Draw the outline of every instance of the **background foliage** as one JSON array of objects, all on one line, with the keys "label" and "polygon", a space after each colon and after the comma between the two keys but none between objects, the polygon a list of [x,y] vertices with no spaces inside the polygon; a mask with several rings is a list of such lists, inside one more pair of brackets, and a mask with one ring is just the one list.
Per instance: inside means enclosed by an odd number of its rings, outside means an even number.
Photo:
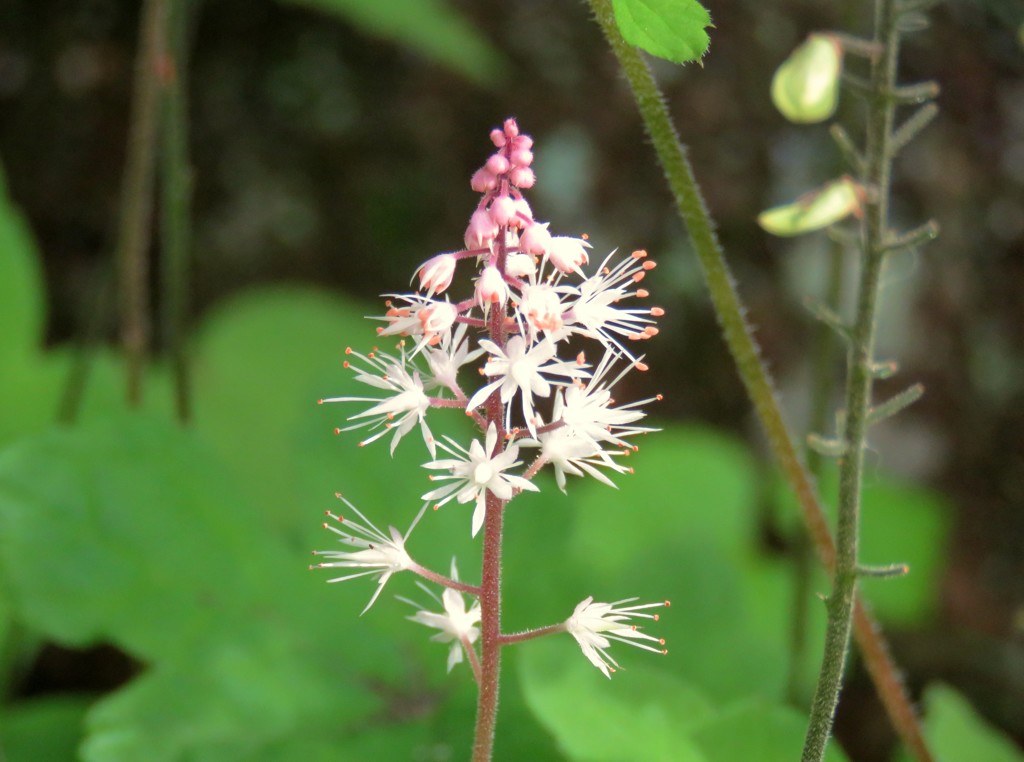
[{"label": "background foliage", "polygon": [[[458,241],[473,200],[466,178],[483,153],[486,129],[511,112],[538,141],[536,210],[564,230],[588,231],[596,247],[642,246],[659,255],[651,289],[670,313],[639,394],[663,391],[661,433],[646,439],[619,491],[581,482],[518,499],[508,520],[507,628],[561,620],[584,595],[671,598],[660,626],[671,652],[663,658],[629,652],[611,684],[584,661],[568,638],[525,644],[507,660],[499,759],[792,760],[800,746],[824,611],[812,604],[811,643],[793,707],[786,693],[794,572],[787,552],[798,518],[767,464],[638,122],[595,27],[576,4],[318,1],[202,4],[197,10],[190,95],[196,226],[193,341],[196,421],[185,430],[172,421],[169,379],[159,361],[149,370],[144,410],[126,413],[117,350],[98,352],[78,424],[53,425],[73,356],[69,343],[97,311],[112,337],[113,307],[102,299],[114,229],[137,10],[130,2],[8,3],[0,30],[0,154],[9,175],[0,221],[0,668],[4,682],[0,740],[5,760],[459,759],[468,745],[474,695],[467,674],[444,675],[444,650],[407,626],[405,605],[387,596],[359,619],[370,585],[329,586],[305,568],[309,550],[329,542],[317,523],[339,489],[381,522],[405,529],[424,485],[408,443],[395,456],[331,435],[340,413],[312,403],[351,387],[340,353],[372,342],[373,295],[402,288],[416,263]],[[943,224],[943,238],[890,276],[883,346],[929,388],[926,400],[880,431],[865,507],[863,560],[911,563],[910,577],[864,585],[924,706],[929,737],[946,760],[1018,759],[1024,691],[1021,630],[1024,570],[1021,328],[1024,203],[1022,56],[1014,8],[994,3],[939,7],[933,28],[907,49],[907,78],[934,77],[944,86],[943,114],[903,163],[896,191],[910,220],[929,213]],[[763,238],[755,214],[840,166],[825,134],[786,126],[767,101],[770,71],[808,30],[867,23],[817,3],[713,5],[713,46],[702,68],[659,68],[797,430],[806,414],[806,341],[812,327],[799,299],[821,288],[822,241],[793,244]],[[867,683],[853,675],[838,727],[850,760],[891,759],[891,741]],[[450,506],[427,517],[411,542],[414,556],[442,569],[453,552],[467,571],[476,552],[463,511]],[[398,578],[394,591],[415,596],[411,580]]]}]

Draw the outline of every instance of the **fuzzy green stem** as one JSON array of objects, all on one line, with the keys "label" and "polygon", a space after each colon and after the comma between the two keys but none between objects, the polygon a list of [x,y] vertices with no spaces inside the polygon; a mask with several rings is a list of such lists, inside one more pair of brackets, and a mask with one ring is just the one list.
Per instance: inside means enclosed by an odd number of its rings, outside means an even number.
[{"label": "fuzzy green stem", "polygon": [[[610,0],[587,0],[627,78],[639,110],[697,254],[724,337],[776,458],[801,507],[804,520],[819,556],[827,569],[833,569],[835,548],[823,511],[810,478],[804,468],[783,420],[768,374],[760,359],[756,344],[743,316],[745,312],[740,301],[686,156],[686,151],[676,133],[663,98],[649,69],[638,51],[624,42],[616,25]],[[855,632],[869,671],[888,714],[900,736],[919,762],[931,760],[921,734],[920,727],[877,624],[858,600],[855,618]]]},{"label": "fuzzy green stem", "polygon": [[864,453],[873,383],[873,360],[879,286],[884,265],[890,188],[891,156],[888,146],[892,131],[895,105],[885,94],[892,91],[895,85],[899,39],[893,0],[877,0],[875,12],[875,41],[882,46],[882,54],[872,61],[870,81],[872,93],[867,123],[865,185],[873,190],[862,223],[862,267],[855,321],[851,331],[848,364],[846,400],[845,454],[840,463],[836,542],[837,549],[832,592],[828,600],[828,619],[824,652],[801,762],[819,762],[823,759],[839,697],[852,626],[857,573],[859,521]]},{"label": "fuzzy green stem", "polygon": [[166,22],[167,50],[160,68],[160,81],[162,88],[161,131],[161,221],[163,312],[163,325],[166,348],[170,359],[174,384],[175,412],[180,421],[187,422],[191,415],[191,397],[186,345],[188,298],[190,233],[189,206],[192,185],[187,146],[187,42],[191,0],[171,0]]},{"label": "fuzzy green stem", "polygon": [[159,105],[158,66],[166,48],[165,30],[166,0],[145,0],[142,7],[129,137],[122,186],[118,240],[119,283],[121,311],[121,340],[125,355],[127,401],[132,406],[138,406],[142,399],[142,380],[150,334],[148,283],[150,266],[148,256],[153,199]]}]

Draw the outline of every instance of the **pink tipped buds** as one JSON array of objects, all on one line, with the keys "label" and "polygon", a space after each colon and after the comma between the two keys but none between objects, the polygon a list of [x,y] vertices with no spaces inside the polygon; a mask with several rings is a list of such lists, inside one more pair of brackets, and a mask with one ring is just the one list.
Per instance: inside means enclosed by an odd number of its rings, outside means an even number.
[{"label": "pink tipped buds", "polygon": [[523,252],[540,256],[546,256],[550,250],[552,243],[552,237],[548,231],[548,223],[534,223],[526,227],[520,239],[520,248]]},{"label": "pink tipped buds", "polygon": [[555,268],[564,273],[579,272],[581,265],[588,262],[588,256],[585,249],[590,248],[590,244],[580,238],[557,236],[551,238],[548,253],[548,260]]},{"label": "pink tipped buds", "polygon": [[493,220],[491,215],[486,209],[478,209],[472,215],[465,234],[465,240],[466,248],[471,250],[480,249],[489,249],[493,241],[497,236],[499,231],[498,226]]},{"label": "pink tipped buds", "polygon": [[451,284],[454,274],[457,260],[453,254],[447,253],[437,255],[428,260],[419,268],[420,288],[427,291],[428,297],[444,292]]},{"label": "pink tipped buds", "polygon": [[486,310],[490,305],[504,303],[509,297],[509,288],[497,267],[493,266],[485,267],[476,282],[475,293],[475,301],[481,308]]}]

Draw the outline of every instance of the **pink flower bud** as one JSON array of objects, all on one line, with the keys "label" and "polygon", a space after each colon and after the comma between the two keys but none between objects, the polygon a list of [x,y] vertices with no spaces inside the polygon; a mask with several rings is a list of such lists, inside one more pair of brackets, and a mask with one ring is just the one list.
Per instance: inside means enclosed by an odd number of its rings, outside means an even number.
[{"label": "pink flower bud", "polygon": [[450,253],[445,253],[434,256],[422,265],[418,271],[420,279],[420,288],[427,290],[429,296],[445,291],[451,285],[456,265],[456,257]]},{"label": "pink flower bud", "polygon": [[476,282],[475,293],[475,301],[481,308],[486,309],[491,305],[504,303],[509,298],[509,289],[498,269],[494,265],[484,268]]},{"label": "pink flower bud", "polygon": [[495,128],[490,133],[490,139],[495,146],[499,148],[504,147],[506,140],[504,133],[499,129]]},{"label": "pink flower bud", "polygon": [[489,248],[492,242],[498,233],[498,227],[487,210],[478,208],[472,215],[465,234],[465,242],[467,249],[474,249]]},{"label": "pink flower bud", "polygon": [[561,236],[551,238],[548,254],[548,260],[554,267],[564,273],[579,272],[581,264],[588,262],[588,256],[585,249],[591,247],[584,239]]},{"label": "pink flower bud", "polygon": [[549,223],[534,223],[526,227],[520,239],[520,249],[524,252],[541,256],[547,255],[549,249],[551,245],[552,238],[548,230]]},{"label": "pink flower bud", "polygon": [[527,201],[522,197],[515,199],[516,215],[510,224],[514,227],[519,228],[523,228],[532,223],[533,220],[532,211]]},{"label": "pink flower bud", "polygon": [[535,273],[536,268],[533,256],[526,254],[519,253],[509,255],[506,262],[506,272],[508,276],[519,278],[527,278]]},{"label": "pink flower bud", "polygon": [[500,153],[496,153],[489,157],[485,165],[486,169],[494,175],[501,175],[508,171],[510,166],[508,159]]},{"label": "pink flower bud", "polygon": [[490,191],[497,187],[497,178],[483,166],[475,172],[471,179],[471,187],[475,192],[482,193]]},{"label": "pink flower bud", "polygon": [[503,126],[505,135],[511,138],[519,135],[519,129],[515,118],[511,118],[506,119]]},{"label": "pink flower bud", "polygon": [[519,135],[514,142],[514,150],[530,150],[533,145],[533,139],[528,135]]},{"label": "pink flower bud", "polygon": [[518,167],[527,167],[533,162],[533,154],[530,150],[524,149],[515,149],[512,153],[510,157],[512,164]]},{"label": "pink flower bud", "polygon": [[502,195],[495,198],[490,207],[490,213],[493,220],[498,226],[504,226],[509,225],[511,220],[515,217],[516,211],[515,201],[510,197],[506,195]]},{"label": "pink flower bud", "polygon": [[535,184],[536,180],[534,172],[529,167],[513,167],[509,174],[509,180],[515,187],[526,189],[530,188]]},{"label": "pink flower bud", "polygon": [[428,337],[446,332],[454,323],[458,315],[457,308],[448,302],[436,302],[419,310],[417,316],[422,326],[424,334]]}]

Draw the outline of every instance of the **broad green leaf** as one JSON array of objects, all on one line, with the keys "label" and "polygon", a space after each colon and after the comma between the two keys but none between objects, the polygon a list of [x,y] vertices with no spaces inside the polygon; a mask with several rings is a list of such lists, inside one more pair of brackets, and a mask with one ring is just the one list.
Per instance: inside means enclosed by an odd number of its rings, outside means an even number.
[{"label": "broad green leaf", "polygon": [[964,697],[946,685],[934,684],[927,689],[924,696],[925,714],[925,735],[937,757],[944,762],[1020,762],[1024,761],[1024,753],[1004,734],[987,723]]},{"label": "broad green leaf", "polygon": [[654,668],[640,666],[619,670],[610,681],[588,662],[569,635],[522,644],[519,656],[521,661],[520,675],[526,700],[537,718],[555,737],[560,747],[569,759],[584,762],[627,762],[640,759],[652,762],[705,762],[706,758],[694,747],[687,734],[690,728],[711,714],[711,707],[696,689]]},{"label": "broad green leaf", "polygon": [[4,706],[0,715],[0,746],[4,762],[67,762],[76,758],[76,752],[83,735],[83,719],[91,700],[83,698],[61,697],[57,698],[34,699],[17,704]]},{"label": "broad green leaf", "polygon": [[844,176],[804,195],[795,202],[771,208],[761,213],[757,219],[759,225],[766,231],[777,236],[787,237],[800,235],[825,228],[842,220],[851,215],[859,216],[862,212],[864,190],[857,182],[848,176]]},{"label": "broad green leaf", "polygon": [[628,44],[639,47],[652,55],[677,63],[697,61],[705,54],[709,45],[709,38],[705,29],[712,26],[710,14],[697,0],[612,0],[617,25]]},{"label": "broad green leaf", "polygon": [[[910,572],[904,576],[889,578],[862,577],[859,584],[865,598],[881,621],[910,626],[923,623],[935,612],[946,562],[952,513],[951,507],[941,495],[933,491],[880,476],[872,476],[864,487],[862,497],[859,560],[866,565],[883,566],[896,563],[907,563]],[[781,525],[789,533],[805,532],[797,507],[787,487],[780,482],[778,486]],[[837,486],[837,470],[830,466],[819,481],[820,493],[827,504],[834,502]],[[831,583],[822,580],[813,590],[817,593],[827,593]]]},{"label": "broad green leaf", "polygon": [[843,61],[843,49],[837,37],[827,34],[811,34],[803,44],[796,49],[776,71],[771,84],[771,96],[774,104],[789,121],[797,123],[811,123],[820,122],[832,116],[836,109]]},{"label": "broad green leaf", "polygon": [[[709,762],[737,762],[741,760],[756,760],[760,762],[791,762],[800,758],[807,725],[806,715],[790,707],[756,700],[740,703],[712,717],[693,730],[692,737]],[[829,746],[825,755],[825,762],[845,762],[846,757],[834,741]]]},{"label": "broad green leaf", "polygon": [[4,175],[0,169],[0,327],[0,365],[6,374],[16,363],[23,362],[36,352],[42,341],[45,316],[43,279],[37,247],[25,220],[8,195]]},{"label": "broad green leaf", "polygon": [[736,556],[750,552],[756,536],[756,477],[751,457],[739,443],[713,430],[694,427],[673,427],[637,440],[640,450],[630,458],[636,473],[616,476],[617,490],[590,480],[572,480],[567,487],[571,496],[581,507],[569,552],[578,563],[599,558],[598,573],[612,578],[651,547],[653,537],[669,543],[675,538],[691,537]]},{"label": "broad green leaf", "polygon": [[363,0],[281,0],[295,4],[304,5],[342,18],[369,34],[383,37],[410,48],[479,84],[493,84],[506,67],[506,63],[490,43],[459,13],[443,0],[389,0],[382,2]]},{"label": "broad green leaf", "polygon": [[394,657],[394,646],[369,624],[358,628],[355,602],[330,593],[326,584],[304,568],[306,554],[293,553],[243,501],[215,455],[192,435],[170,425],[138,418],[118,418],[43,435],[7,449],[0,457],[0,565],[21,620],[71,646],[108,640],[153,666],[142,676],[98,705],[90,714],[86,759],[98,762],[194,759],[260,759],[261,751],[296,735],[336,738],[375,711],[384,711],[358,670],[375,670],[379,682],[406,670]]}]

